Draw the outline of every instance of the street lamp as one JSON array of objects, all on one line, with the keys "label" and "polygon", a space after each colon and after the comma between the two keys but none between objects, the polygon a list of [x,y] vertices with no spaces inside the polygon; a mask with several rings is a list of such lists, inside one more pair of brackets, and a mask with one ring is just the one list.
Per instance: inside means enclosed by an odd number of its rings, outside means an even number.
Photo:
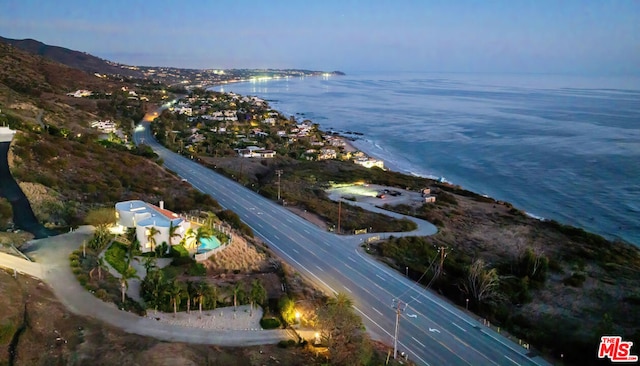
[{"label": "street lamp", "polygon": [[466,302],[466,310],[468,310],[469,300],[467,297]]},{"label": "street lamp", "polygon": [[296,323],[300,324],[298,323],[300,323],[300,319],[301,315],[297,310],[295,313]]}]

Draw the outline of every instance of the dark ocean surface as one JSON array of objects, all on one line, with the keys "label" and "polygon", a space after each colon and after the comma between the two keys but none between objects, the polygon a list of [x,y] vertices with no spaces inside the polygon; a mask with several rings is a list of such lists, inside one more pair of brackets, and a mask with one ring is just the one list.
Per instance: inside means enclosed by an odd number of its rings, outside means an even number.
[{"label": "dark ocean surface", "polygon": [[288,116],[293,115],[300,120],[310,119],[326,131],[361,133],[354,145],[368,154],[384,160],[390,169],[418,175],[443,179],[478,193],[509,202],[533,216],[554,220],[586,229],[612,239],[621,239],[640,246],[640,77],[591,77],[540,75],[450,74],[392,74],[359,74],[318,78],[295,78],[233,84],[211,89],[258,96],[269,101],[272,107]]}]

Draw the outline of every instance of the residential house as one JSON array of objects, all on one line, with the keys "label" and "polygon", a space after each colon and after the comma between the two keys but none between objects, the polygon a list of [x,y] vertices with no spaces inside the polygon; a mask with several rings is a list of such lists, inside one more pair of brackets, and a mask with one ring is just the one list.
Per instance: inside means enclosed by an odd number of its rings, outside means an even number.
[{"label": "residential house", "polygon": [[[164,209],[164,202],[160,200],[159,207],[139,200],[133,200],[129,201],[119,202],[115,205],[117,224],[122,228],[136,228],[136,237],[140,245],[140,249],[143,253],[154,250],[152,242],[154,240],[156,246],[160,245],[164,242],[171,245],[176,245],[181,242],[190,226],[190,222],[176,214],[168,210]],[[177,227],[174,238],[169,237],[171,227]],[[152,227],[158,231],[152,238],[150,235],[150,231]]]}]

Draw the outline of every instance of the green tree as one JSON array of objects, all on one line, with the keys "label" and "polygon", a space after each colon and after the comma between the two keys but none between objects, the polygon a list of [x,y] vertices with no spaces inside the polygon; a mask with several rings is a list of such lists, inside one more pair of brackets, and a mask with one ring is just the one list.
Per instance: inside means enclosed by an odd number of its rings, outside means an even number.
[{"label": "green tree", "polygon": [[173,225],[173,221],[170,221],[169,232],[169,245],[171,246],[173,245],[173,241],[172,238],[175,237],[180,237],[180,233],[177,231],[182,227],[179,225]]},{"label": "green tree", "polygon": [[137,278],[138,276],[136,274],[135,269],[131,266],[129,261],[127,261],[125,266],[126,270],[121,274],[120,282],[121,288],[122,301],[123,305],[125,303],[125,299],[126,291],[128,287],[129,283],[128,281],[133,278]]},{"label": "green tree", "polygon": [[251,304],[250,309],[250,316],[252,316],[252,312],[255,305],[262,305],[267,298],[267,294],[266,290],[261,281],[255,278],[252,282],[250,293],[250,300]]},{"label": "green tree", "polygon": [[146,229],[146,236],[147,240],[150,245],[150,249],[151,251],[155,251],[156,243],[155,235],[159,234],[160,232],[158,229],[153,226],[150,227]]},{"label": "green tree", "polygon": [[295,303],[292,299],[285,295],[279,301],[278,305],[280,312],[282,318],[286,324],[293,324],[295,320]]},{"label": "green tree", "polygon": [[232,284],[231,291],[233,296],[233,300],[234,310],[235,312],[237,309],[237,302],[238,298],[242,298],[244,294],[243,291],[243,287],[242,282],[236,282],[233,286]]},{"label": "green tree", "polygon": [[167,285],[166,290],[166,294],[169,296],[172,306],[173,304],[174,316],[177,314],[177,309],[181,302],[181,297],[185,290],[184,285],[176,280],[174,280]]},{"label": "green tree", "polygon": [[467,278],[463,285],[464,291],[475,303],[479,305],[500,299],[498,290],[500,281],[498,275],[497,270],[494,268],[487,270],[486,265],[483,259],[477,258],[470,266],[468,270]]},{"label": "green tree", "polygon": [[317,323],[321,331],[321,337],[328,348],[329,356],[333,364],[342,365],[365,365],[369,363],[373,354],[373,350],[370,342],[366,335],[364,328],[360,319],[353,310],[351,299],[346,295],[342,293],[338,293],[334,297],[329,299],[325,305],[318,310],[317,315]]},{"label": "green tree", "polygon": [[152,270],[156,268],[156,263],[157,259],[154,257],[145,257],[144,259],[144,263],[143,263],[145,270],[147,274]]},{"label": "green tree", "polygon": [[206,282],[200,281],[195,284],[194,289],[194,300],[198,303],[199,309],[200,314],[202,314],[202,308],[205,302],[206,296],[212,289],[211,288]]}]

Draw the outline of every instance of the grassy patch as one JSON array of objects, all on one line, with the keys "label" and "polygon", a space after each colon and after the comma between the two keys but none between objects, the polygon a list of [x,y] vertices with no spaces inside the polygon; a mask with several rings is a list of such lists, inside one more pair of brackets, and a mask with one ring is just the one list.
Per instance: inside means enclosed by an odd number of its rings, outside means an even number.
[{"label": "grassy patch", "polygon": [[127,258],[128,247],[120,242],[113,242],[109,249],[105,253],[105,260],[117,271],[121,274],[125,273],[127,269],[126,256]]}]

